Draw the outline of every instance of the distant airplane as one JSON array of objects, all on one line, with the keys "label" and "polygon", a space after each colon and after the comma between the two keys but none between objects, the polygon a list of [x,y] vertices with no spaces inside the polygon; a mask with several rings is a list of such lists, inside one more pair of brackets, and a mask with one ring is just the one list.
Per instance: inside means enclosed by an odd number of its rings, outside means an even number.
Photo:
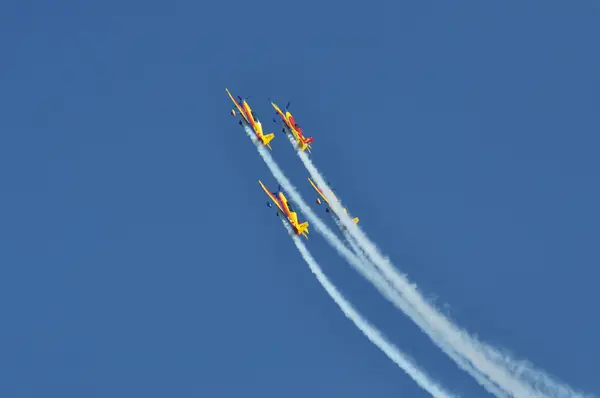
[{"label": "distant airplane", "polygon": [[[276,193],[271,193],[263,184],[259,179],[259,183],[263,189],[284,215],[286,216],[289,223],[292,227],[296,235],[302,235],[306,238],[308,238],[308,230],[309,222],[299,223],[297,215],[291,208],[284,194],[280,190]],[[267,202],[268,207],[272,207],[272,203]],[[279,217],[279,212],[277,214]]]},{"label": "distant airplane", "polygon": [[[315,184],[310,178],[308,178],[309,182],[321,197],[325,201],[327,205],[326,212],[330,212],[331,206],[330,208],[329,202],[322,192]],[[356,217],[352,219],[356,225],[359,221],[359,217]],[[319,205],[322,203],[320,198],[317,198],[316,201]],[[347,209],[345,207],[343,212],[347,213]],[[332,209],[331,212],[332,216],[334,216],[334,213]]]},{"label": "distant airplane", "polygon": [[[300,148],[304,152],[307,148],[309,152],[311,152],[311,148],[310,144],[314,141],[312,137],[307,138],[303,136],[301,127],[297,124],[293,116],[288,110],[290,103],[289,101],[283,112],[272,100],[271,103],[274,108],[276,112],[285,124],[294,137]],[[281,131],[286,132],[285,127]],[[274,121],[277,122],[275,118],[274,117]]]},{"label": "distant airplane", "polygon": [[[264,135],[262,125],[258,118],[251,109],[246,100],[238,96],[240,102],[236,101],[227,88],[226,89],[227,93],[237,108],[240,114],[241,119],[238,124],[243,125],[244,122],[251,127],[256,135],[264,146],[266,146],[271,150],[270,142],[274,137],[273,133]],[[234,118],[236,114],[235,109],[231,109],[231,113]]]}]

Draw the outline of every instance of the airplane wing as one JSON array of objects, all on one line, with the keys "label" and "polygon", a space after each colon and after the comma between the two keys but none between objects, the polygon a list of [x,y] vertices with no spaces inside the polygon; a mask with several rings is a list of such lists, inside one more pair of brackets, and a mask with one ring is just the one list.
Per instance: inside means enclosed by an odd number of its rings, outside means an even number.
[{"label": "airplane wing", "polygon": [[[327,204],[328,206],[329,204],[329,203],[327,199],[323,194],[322,192],[314,183],[309,177],[308,179],[309,181],[313,187],[319,194]],[[354,216],[353,221],[356,225],[359,221],[359,218]],[[344,207],[344,212],[347,213],[347,209],[345,208]],[[332,214],[334,216],[335,216],[333,212]]]},{"label": "airplane wing", "polygon": [[259,183],[263,189],[271,199],[276,205],[283,214],[285,214],[285,211],[284,211],[276,197],[266,188],[260,180],[259,179]]},{"label": "airplane wing", "polygon": [[246,122],[250,123],[249,122],[241,106],[234,98],[227,88],[226,89],[226,90],[229,96],[237,108],[240,114],[246,121]]},{"label": "airplane wing", "polygon": [[285,117],[285,116],[281,110],[275,103],[271,102],[272,105],[277,113],[282,119],[287,126],[287,121]]},{"label": "airplane wing", "polygon": [[310,178],[308,178],[309,181],[313,187],[323,199],[328,205],[329,203],[327,199],[323,194],[321,190],[316,186]]}]

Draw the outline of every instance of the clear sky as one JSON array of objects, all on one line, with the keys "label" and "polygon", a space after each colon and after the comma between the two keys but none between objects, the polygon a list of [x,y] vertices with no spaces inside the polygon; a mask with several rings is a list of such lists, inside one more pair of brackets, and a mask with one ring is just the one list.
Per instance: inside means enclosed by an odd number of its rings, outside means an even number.
[{"label": "clear sky", "polygon": [[[600,330],[598,277],[600,226],[600,74],[600,7],[596,1],[430,1],[318,2],[105,0],[96,2],[7,0],[0,3],[0,397],[262,397],[420,397],[426,395],[347,320],[310,274],[256,181],[275,189],[277,185],[235,119],[224,89],[248,97],[268,131],[276,131],[272,154],[311,204],[315,197],[291,145],[273,124],[267,96],[284,105],[289,99],[298,122],[314,137],[313,158],[367,233],[404,273],[469,331],[532,362],[576,388],[599,395]],[[362,313],[447,388],[466,397],[483,397],[486,393],[358,275],[313,231],[308,247],[330,277]]]}]

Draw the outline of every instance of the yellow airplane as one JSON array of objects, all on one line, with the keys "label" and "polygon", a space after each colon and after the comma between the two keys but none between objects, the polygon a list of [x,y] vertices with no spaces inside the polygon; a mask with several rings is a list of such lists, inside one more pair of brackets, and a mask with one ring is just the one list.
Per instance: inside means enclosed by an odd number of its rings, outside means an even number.
[{"label": "yellow airplane", "polygon": [[[236,101],[232,95],[226,87],[226,90],[229,96],[234,103],[240,114],[241,119],[238,124],[243,125],[244,122],[251,127],[256,135],[265,147],[266,146],[271,150],[270,142],[274,137],[273,133],[264,135],[262,125],[258,118],[251,109],[246,100],[243,100],[239,95],[238,98],[240,102]],[[235,109],[232,109],[231,113],[235,118],[236,114]]]},{"label": "yellow airplane", "polygon": [[[285,114],[272,100],[271,103],[274,108],[276,112],[285,124],[294,137],[300,148],[304,152],[307,148],[310,153],[311,151],[311,143],[315,140],[311,137],[305,137],[303,136],[301,127],[297,124],[294,118],[291,113],[287,110],[290,105],[289,101],[285,109]],[[284,132],[287,130],[283,127],[282,131]],[[276,122],[276,119],[273,120]]]},{"label": "yellow airplane", "polygon": [[[309,181],[313,187],[323,199],[327,204],[326,212],[330,212],[330,209],[329,202],[322,192],[309,177],[308,179]],[[352,219],[356,225],[359,221],[359,217],[356,217]],[[317,198],[316,201],[319,205],[322,203],[320,198]],[[344,211],[347,215],[347,210],[348,209],[344,208]],[[331,211],[331,214],[334,215],[334,211]]]},{"label": "yellow airplane", "polygon": [[[263,184],[259,179],[260,185],[270,198],[276,205],[282,213],[286,216],[296,235],[302,235],[306,238],[308,238],[308,230],[309,222],[299,223],[297,215],[291,208],[286,198],[280,189],[278,193],[271,193]],[[271,203],[267,201],[267,207],[272,207]],[[279,212],[277,214],[279,217]]]}]

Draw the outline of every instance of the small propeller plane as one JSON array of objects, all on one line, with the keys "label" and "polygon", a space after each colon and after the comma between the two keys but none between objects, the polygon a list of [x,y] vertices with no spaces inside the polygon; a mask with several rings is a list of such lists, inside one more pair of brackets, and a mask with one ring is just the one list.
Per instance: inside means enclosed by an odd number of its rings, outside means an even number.
[{"label": "small propeller plane", "polygon": [[[229,96],[234,103],[239,112],[240,116],[239,124],[242,125],[245,123],[251,127],[256,135],[263,145],[268,147],[271,151],[270,141],[275,137],[273,133],[264,135],[262,125],[259,119],[251,109],[246,100],[238,96],[239,102],[234,98],[227,88],[226,89]],[[231,115],[235,117],[236,113],[235,109],[231,109]]]},{"label": "small propeller plane", "polygon": [[[326,212],[330,212],[330,207],[329,202],[322,192],[310,178],[308,178],[308,179],[310,183],[320,196],[326,203],[327,205]],[[356,217],[352,219],[356,225],[359,221],[359,217]],[[320,198],[316,198],[316,203],[320,205],[322,204],[322,202]],[[347,209],[345,207],[343,212],[347,213]],[[334,215],[334,211],[331,211],[331,214]]]},{"label": "small propeller plane", "polygon": [[[309,224],[308,222],[300,223],[298,221],[297,213],[293,211],[285,195],[281,192],[281,188],[279,187],[278,193],[271,193],[263,184],[259,179],[259,183],[263,189],[279,209],[281,213],[282,213],[286,216],[296,235],[302,235],[306,238],[308,238],[308,228]],[[272,207],[271,203],[267,201],[267,207]],[[279,217],[279,212],[277,214]]]},{"label": "small propeller plane", "polygon": [[[312,137],[307,137],[309,138],[303,136],[301,127],[297,124],[293,116],[288,110],[290,106],[291,102],[289,102],[283,111],[273,102],[269,99],[277,114],[285,124],[294,137],[300,147],[301,151],[305,151],[307,148],[310,153],[311,151],[311,146],[310,144],[314,141]],[[274,117],[273,121],[277,124],[277,120]],[[281,131],[286,132],[285,127]]]}]

